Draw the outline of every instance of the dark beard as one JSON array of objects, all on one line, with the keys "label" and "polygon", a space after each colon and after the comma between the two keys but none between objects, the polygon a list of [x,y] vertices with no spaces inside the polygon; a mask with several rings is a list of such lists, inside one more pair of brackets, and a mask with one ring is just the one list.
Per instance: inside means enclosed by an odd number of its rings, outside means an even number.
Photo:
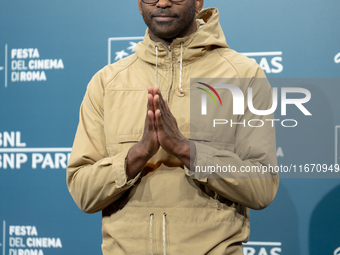
[{"label": "dark beard", "polygon": [[[149,28],[153,34],[159,38],[166,39],[173,39],[179,37],[183,37],[189,29],[195,17],[195,6],[194,3],[187,13],[181,16],[179,16],[170,12],[166,9],[163,9],[147,16],[143,15],[143,18],[146,24]],[[175,20],[158,22],[153,18],[158,15],[166,15],[173,16]]]}]

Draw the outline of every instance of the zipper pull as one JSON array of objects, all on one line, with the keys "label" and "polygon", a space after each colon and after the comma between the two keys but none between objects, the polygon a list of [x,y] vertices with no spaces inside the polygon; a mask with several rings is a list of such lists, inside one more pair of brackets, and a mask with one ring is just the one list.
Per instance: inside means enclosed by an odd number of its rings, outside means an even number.
[{"label": "zipper pull", "polygon": [[168,56],[169,60],[172,60],[172,54],[171,49],[171,45],[169,45],[168,48],[169,51]]}]

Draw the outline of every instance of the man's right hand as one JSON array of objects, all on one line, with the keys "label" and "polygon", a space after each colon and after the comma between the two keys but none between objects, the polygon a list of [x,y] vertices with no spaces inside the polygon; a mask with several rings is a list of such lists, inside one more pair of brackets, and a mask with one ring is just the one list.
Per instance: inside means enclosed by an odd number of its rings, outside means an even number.
[{"label": "man's right hand", "polygon": [[142,139],[136,144],[131,147],[128,153],[126,163],[127,161],[126,171],[127,179],[129,180],[133,179],[144,166],[151,157],[156,154],[160,146],[157,136],[157,132],[155,123],[154,108],[153,98],[154,96],[154,92],[153,88],[149,87],[148,90],[148,97],[147,114],[145,119],[145,123],[143,135]]}]

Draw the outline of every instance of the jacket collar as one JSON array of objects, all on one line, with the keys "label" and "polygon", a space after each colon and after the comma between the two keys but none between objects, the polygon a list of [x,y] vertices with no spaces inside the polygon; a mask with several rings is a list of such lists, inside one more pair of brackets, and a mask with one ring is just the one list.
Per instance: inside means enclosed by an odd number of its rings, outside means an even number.
[{"label": "jacket collar", "polygon": [[[201,19],[206,23],[199,30],[186,37],[174,39],[171,45],[172,54],[177,59],[179,59],[181,44],[183,42],[183,62],[188,61],[193,61],[197,58],[205,54],[207,50],[213,47],[219,47],[228,48],[225,37],[219,22],[219,14],[217,8],[207,8],[198,13],[196,17],[198,20]],[[149,36],[149,29],[147,29],[143,41],[138,43],[135,49],[136,55],[144,61],[155,65],[156,61],[156,53],[155,49],[158,45],[158,51],[159,65],[161,65],[163,60],[167,60],[168,52],[168,46],[162,43],[152,41]]]}]

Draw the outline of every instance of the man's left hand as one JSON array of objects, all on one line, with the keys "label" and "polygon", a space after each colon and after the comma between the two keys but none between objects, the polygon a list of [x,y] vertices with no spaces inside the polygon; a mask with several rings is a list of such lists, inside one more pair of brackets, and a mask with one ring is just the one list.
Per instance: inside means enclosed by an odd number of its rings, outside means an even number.
[{"label": "man's left hand", "polygon": [[182,161],[184,165],[190,168],[190,142],[187,138],[183,136],[178,127],[177,122],[175,118],[169,109],[166,99],[163,99],[162,95],[158,88],[154,88],[154,105],[157,134],[159,143],[164,150],[170,154],[174,155]]}]

